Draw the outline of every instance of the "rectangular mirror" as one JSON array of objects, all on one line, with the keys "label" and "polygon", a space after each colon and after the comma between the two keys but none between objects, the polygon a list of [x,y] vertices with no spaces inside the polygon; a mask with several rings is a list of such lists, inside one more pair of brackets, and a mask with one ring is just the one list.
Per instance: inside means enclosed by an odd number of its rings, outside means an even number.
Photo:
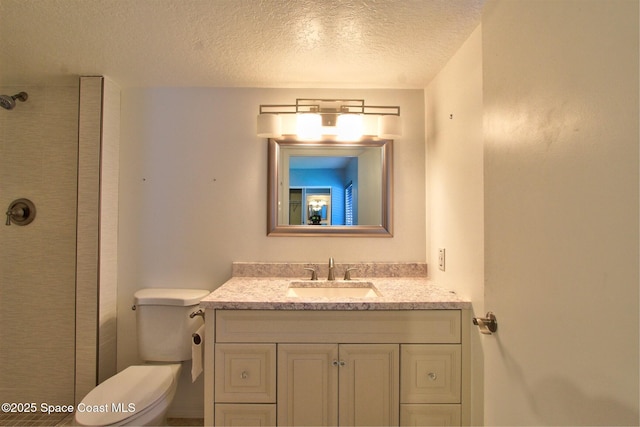
[{"label": "rectangular mirror", "polygon": [[392,179],[392,140],[369,139],[346,143],[327,140],[318,142],[305,142],[292,139],[269,139],[268,192],[268,236],[367,236],[392,237],[393,184]]}]

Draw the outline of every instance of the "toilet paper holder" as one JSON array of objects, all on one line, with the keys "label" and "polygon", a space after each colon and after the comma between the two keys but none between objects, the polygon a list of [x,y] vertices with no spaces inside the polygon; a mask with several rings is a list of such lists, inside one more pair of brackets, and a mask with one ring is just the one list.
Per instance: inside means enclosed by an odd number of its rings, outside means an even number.
[{"label": "toilet paper holder", "polygon": [[193,343],[196,345],[200,345],[202,342],[202,337],[197,333],[193,333],[192,335]]},{"label": "toilet paper holder", "polygon": [[497,331],[497,319],[493,312],[487,312],[486,317],[482,318],[478,317],[473,317],[473,324],[479,326],[481,334],[491,335]]}]

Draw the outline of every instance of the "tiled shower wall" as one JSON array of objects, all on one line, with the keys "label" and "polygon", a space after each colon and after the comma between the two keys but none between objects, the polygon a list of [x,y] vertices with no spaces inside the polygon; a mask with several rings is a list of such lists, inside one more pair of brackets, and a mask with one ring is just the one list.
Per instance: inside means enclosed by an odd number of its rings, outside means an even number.
[{"label": "tiled shower wall", "polygon": [[0,207],[4,213],[13,199],[28,198],[34,202],[37,213],[34,222],[26,226],[8,225],[0,224],[0,345],[0,402],[44,402],[52,404],[74,404],[74,398],[76,233],[77,166],[78,156],[78,87],[22,87],[0,87],[0,93],[12,95],[21,91],[27,91],[30,99],[11,110],[0,110]]},{"label": "tiled shower wall", "polygon": [[76,404],[97,384],[116,372],[116,306],[118,191],[120,112],[120,90],[114,83],[103,77],[82,77],[80,87],[0,87],[0,94],[11,94],[27,91],[30,98],[10,111],[0,110],[0,205],[5,210],[15,198],[29,198],[35,203],[37,214],[34,222],[24,227],[13,225],[0,227],[0,246],[6,250],[0,258],[0,402],[66,404]]}]

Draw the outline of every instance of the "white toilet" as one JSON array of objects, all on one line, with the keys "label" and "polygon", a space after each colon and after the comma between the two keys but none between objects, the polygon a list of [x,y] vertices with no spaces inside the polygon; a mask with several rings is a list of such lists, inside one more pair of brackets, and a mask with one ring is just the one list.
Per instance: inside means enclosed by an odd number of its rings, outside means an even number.
[{"label": "white toilet", "polygon": [[195,312],[199,303],[210,291],[191,289],[166,289],[154,288],[138,290],[134,295],[136,314],[138,345],[139,356],[148,363],[144,365],[129,367],[100,384],[85,396],[76,409],[74,422],[78,425],[94,426],[147,425],[164,425],[167,411],[175,394],[181,369],[181,362],[192,358],[192,335],[204,323],[201,316],[190,317],[191,313]]}]

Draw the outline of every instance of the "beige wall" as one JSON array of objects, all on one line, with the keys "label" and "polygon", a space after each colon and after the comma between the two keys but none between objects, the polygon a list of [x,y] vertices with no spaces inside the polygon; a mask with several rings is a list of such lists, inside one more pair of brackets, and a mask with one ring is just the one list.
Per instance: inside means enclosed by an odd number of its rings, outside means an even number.
[{"label": "beige wall", "polygon": [[[214,289],[230,277],[232,261],[301,261],[326,262],[331,255],[339,262],[374,261],[424,261],[426,242],[425,221],[424,99],[422,90],[342,90],[195,88],[159,88],[155,89],[122,89],[122,108],[118,302],[118,370],[137,362],[134,313],[131,309],[133,292],[144,287],[169,287]],[[395,221],[393,238],[336,238],[266,237],[267,142],[255,135],[256,117],[259,104],[293,103],[297,97],[364,98],[371,105],[400,105],[404,124],[404,135],[394,144],[395,172]],[[172,414],[202,411],[202,380],[190,385],[186,367]]]},{"label": "beige wall", "polygon": [[78,87],[0,87],[0,93],[12,95],[20,91],[28,91],[29,99],[11,111],[0,109],[0,204],[3,214],[13,199],[28,198],[34,202],[37,213],[34,222],[26,226],[10,226],[0,225],[0,245],[2,252],[0,259],[0,402],[30,402],[56,404],[74,404],[74,343],[76,219],[78,98]]},{"label": "beige wall", "polygon": [[482,19],[485,151],[485,307],[496,312],[499,328],[497,336],[483,337],[485,364],[485,423],[489,425],[639,425],[639,292],[638,212],[639,170],[638,1],[559,1],[490,1],[485,7]]},{"label": "beige wall", "polygon": [[[475,315],[484,315],[484,246],[482,98],[482,32],[479,26],[425,90],[427,149],[427,164],[428,222],[427,235],[429,274],[432,280],[455,291],[473,302]],[[472,380],[472,424],[482,424],[482,382],[483,358],[479,338],[474,330],[472,336],[473,371]],[[438,268],[438,248],[445,248],[445,272]]]}]

